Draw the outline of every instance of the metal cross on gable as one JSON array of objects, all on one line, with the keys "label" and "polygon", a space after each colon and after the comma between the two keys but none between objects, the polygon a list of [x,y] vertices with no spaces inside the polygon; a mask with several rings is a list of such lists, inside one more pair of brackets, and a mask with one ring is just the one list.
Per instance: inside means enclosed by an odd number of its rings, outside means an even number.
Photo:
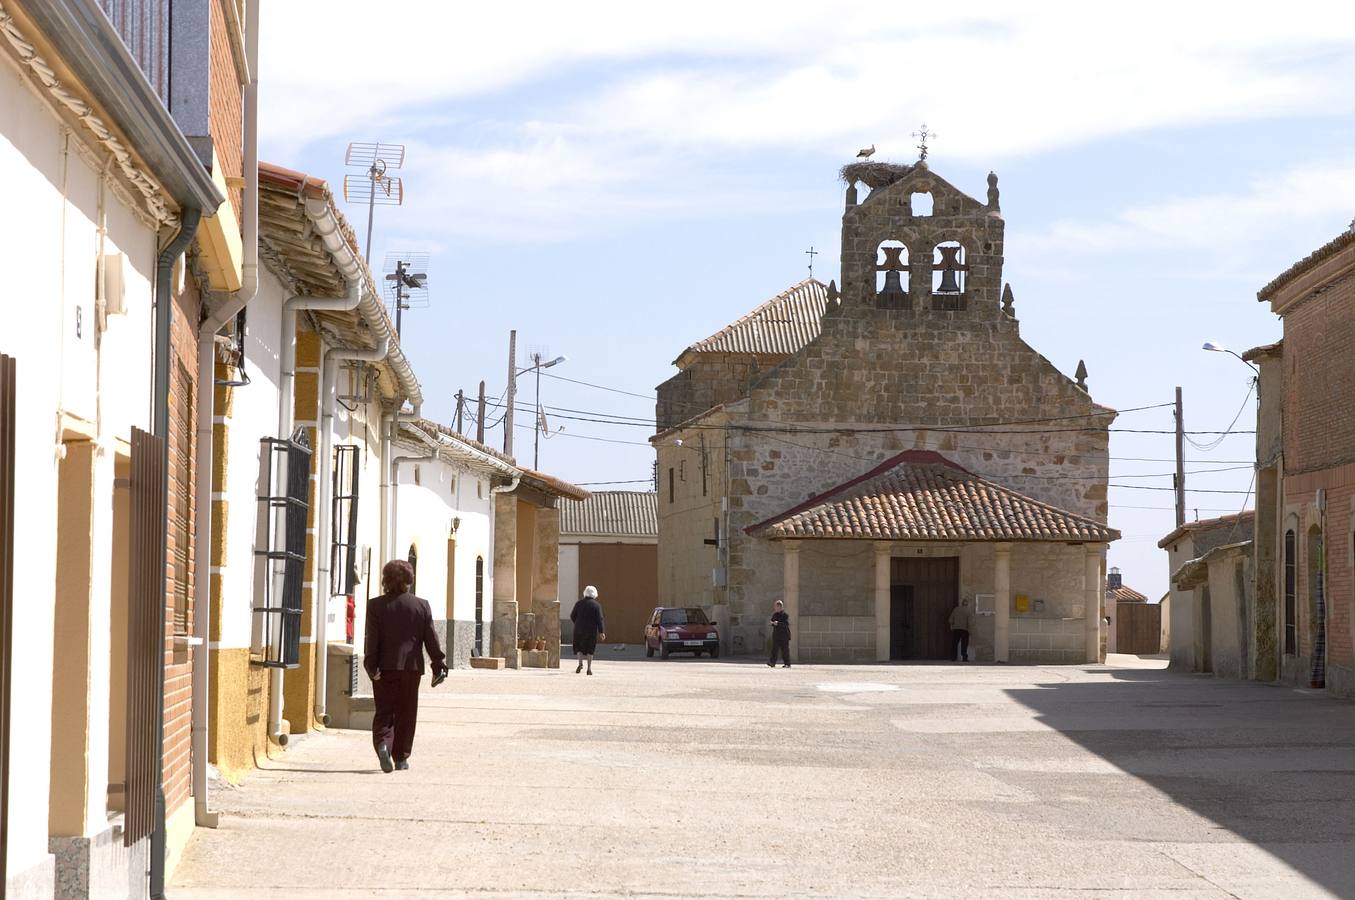
[{"label": "metal cross on gable", "polygon": [[925,121],[918,131],[913,132],[912,136],[920,139],[919,145],[916,145],[920,152],[919,161],[926,161],[928,153],[928,146],[927,142],[929,137],[934,138],[939,136],[929,131]]},{"label": "metal cross on gable", "polygon": [[814,257],[821,251],[816,251],[812,245],[807,251],[803,251],[809,256],[809,261],[808,268],[809,276],[812,280],[813,274]]}]

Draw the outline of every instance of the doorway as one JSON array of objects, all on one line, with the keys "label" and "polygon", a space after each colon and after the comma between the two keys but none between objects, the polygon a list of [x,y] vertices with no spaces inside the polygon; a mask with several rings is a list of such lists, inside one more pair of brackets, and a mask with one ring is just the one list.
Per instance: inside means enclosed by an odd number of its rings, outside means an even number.
[{"label": "doorway", "polygon": [[959,599],[959,557],[906,558],[896,557],[891,560],[890,617],[890,660],[946,660],[951,658],[949,616]]}]

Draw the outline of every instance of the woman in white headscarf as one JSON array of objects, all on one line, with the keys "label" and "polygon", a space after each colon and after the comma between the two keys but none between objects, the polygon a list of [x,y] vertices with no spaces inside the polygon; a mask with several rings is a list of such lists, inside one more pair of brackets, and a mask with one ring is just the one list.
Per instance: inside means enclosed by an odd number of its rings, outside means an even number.
[{"label": "woman in white headscarf", "polygon": [[584,670],[585,662],[587,666],[587,674],[592,675],[591,665],[598,641],[605,640],[605,624],[597,590],[594,586],[590,585],[584,589],[582,598],[575,603],[570,616],[574,626],[573,635],[573,651],[579,661],[576,670],[576,674]]}]

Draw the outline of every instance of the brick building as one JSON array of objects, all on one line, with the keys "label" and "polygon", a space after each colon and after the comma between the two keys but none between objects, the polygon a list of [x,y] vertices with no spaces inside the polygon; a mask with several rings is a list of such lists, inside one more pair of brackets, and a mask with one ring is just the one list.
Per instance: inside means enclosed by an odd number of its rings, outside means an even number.
[{"label": "brick building", "polygon": [[1251,350],[1244,357],[1260,367],[1260,402],[1257,433],[1256,587],[1258,644],[1262,649],[1258,676],[1326,689],[1344,696],[1355,696],[1355,650],[1352,646],[1355,600],[1352,553],[1355,542],[1355,352],[1355,225],[1287,270],[1257,293],[1282,320],[1283,341]]},{"label": "brick building", "polygon": [[810,280],[797,285],[678,356],[679,373],[658,387],[657,411],[659,586],[661,604],[705,602],[721,623],[727,652],[756,652],[765,646],[771,602],[782,597],[795,620],[791,654],[807,660],[867,661],[948,657],[946,616],[960,598],[977,606],[973,638],[978,659],[1078,662],[1100,658],[1105,547],[1119,535],[1107,526],[1108,429],[1116,413],[1090,400],[1082,367],[1075,382],[1021,340],[1012,291],[1002,283],[1003,228],[996,177],[991,175],[986,203],[968,197],[920,163],[910,166],[859,163],[843,170],[848,187],[842,225],[841,291]]}]

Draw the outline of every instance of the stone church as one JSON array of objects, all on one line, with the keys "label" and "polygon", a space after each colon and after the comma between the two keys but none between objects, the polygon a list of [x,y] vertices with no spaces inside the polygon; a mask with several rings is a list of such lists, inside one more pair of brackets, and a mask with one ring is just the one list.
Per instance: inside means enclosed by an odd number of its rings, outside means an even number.
[{"label": "stone church", "polygon": [[792,658],[804,661],[859,662],[951,658],[948,614],[962,600],[972,611],[970,659],[1038,663],[1081,663],[1104,658],[1103,589],[1106,545],[1120,536],[1107,525],[1108,432],[1116,411],[1092,402],[1083,365],[1071,379],[1021,339],[1012,290],[1002,281],[1003,229],[996,175],[989,174],[986,203],[966,195],[920,163],[860,163],[843,168],[846,193],[841,245],[841,290],[812,279],[798,283],[677,356],[678,373],[658,387],[656,448],[658,468],[659,598],[663,605],[701,605],[714,613],[727,653],[756,653],[767,647],[772,602],[782,598],[792,618]]}]

